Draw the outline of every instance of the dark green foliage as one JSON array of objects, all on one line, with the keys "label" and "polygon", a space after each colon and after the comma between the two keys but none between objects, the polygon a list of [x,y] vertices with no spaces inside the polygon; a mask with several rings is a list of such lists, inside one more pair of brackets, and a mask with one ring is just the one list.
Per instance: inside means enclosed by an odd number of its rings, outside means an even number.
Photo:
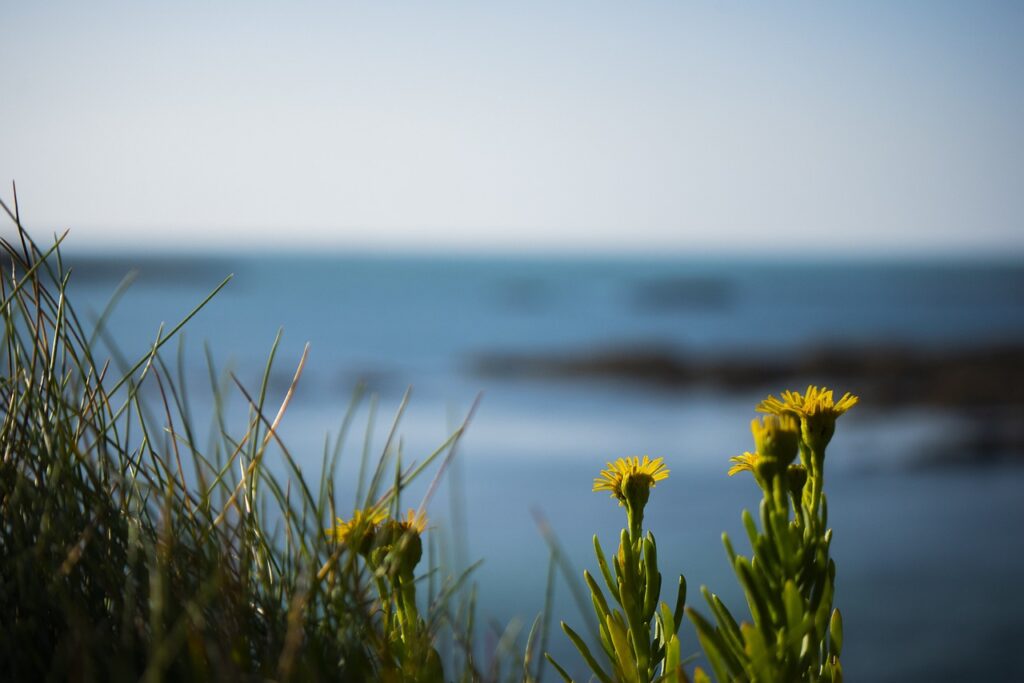
[{"label": "dark green foliage", "polygon": [[[3,205],[17,229],[16,242],[2,241],[5,264],[0,282],[3,335],[0,353],[0,677],[6,680],[134,681],[139,680],[402,680],[402,654],[383,628],[371,573],[359,557],[323,532],[335,520],[333,478],[339,451],[325,448],[323,480],[316,486],[307,481],[274,431],[295,386],[276,401],[268,419],[270,361],[257,392],[238,387],[250,407],[247,422],[232,429],[219,407],[226,384],[210,366],[217,407],[211,441],[202,448],[189,414],[187,389],[159,352],[182,325],[158,336],[150,353],[136,362],[123,362],[116,347],[105,352],[113,361],[97,358],[103,319],[87,330],[68,301],[69,279],[57,244],[44,252],[23,232],[15,209]],[[459,631],[465,651],[472,652],[470,617],[459,620],[446,603],[463,585],[447,580],[429,609],[423,636],[433,638],[442,627]],[[397,473],[390,489],[372,494],[387,507],[407,483],[438,457],[450,452],[466,425],[419,465]],[[274,477],[262,463],[269,450],[283,458],[290,474],[283,480]],[[479,679],[468,656],[449,649],[448,660],[463,662],[462,681]],[[392,454],[386,446],[379,470]]]}]

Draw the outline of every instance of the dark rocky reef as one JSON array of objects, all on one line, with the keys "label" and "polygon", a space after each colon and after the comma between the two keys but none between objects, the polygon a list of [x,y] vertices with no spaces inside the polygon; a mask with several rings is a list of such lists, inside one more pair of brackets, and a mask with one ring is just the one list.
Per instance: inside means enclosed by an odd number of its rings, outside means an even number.
[{"label": "dark rocky reef", "polygon": [[961,438],[932,451],[931,460],[943,463],[1013,461],[1024,463],[1024,344],[1006,344],[939,350],[921,350],[895,345],[856,347],[831,346],[815,347],[787,357],[756,358],[748,354],[697,358],[670,348],[650,346],[540,355],[492,354],[475,358],[471,369],[484,376],[559,379],[583,379],[634,383],[665,391],[704,387],[727,391],[801,389],[809,383],[823,384],[858,394],[863,399],[863,410],[928,409],[948,414],[962,422]]}]

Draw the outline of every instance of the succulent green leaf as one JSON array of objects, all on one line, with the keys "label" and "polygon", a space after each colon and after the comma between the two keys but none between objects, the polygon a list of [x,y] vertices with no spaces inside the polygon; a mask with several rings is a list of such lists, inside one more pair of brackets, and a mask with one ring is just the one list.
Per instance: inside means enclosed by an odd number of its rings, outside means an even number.
[{"label": "succulent green leaf", "polygon": [[829,630],[831,641],[831,652],[837,657],[841,656],[841,652],[843,643],[843,625],[840,610],[837,608],[833,610],[830,621]]},{"label": "succulent green leaf", "polygon": [[590,590],[596,613],[600,622],[606,617],[610,611],[608,604],[603,593],[591,574],[585,570],[584,573],[584,578]]},{"label": "succulent green leaf", "polygon": [[745,645],[745,651],[750,663],[750,671],[758,675],[751,677],[757,680],[776,680],[776,676],[772,675],[774,671],[772,660],[767,644],[760,630],[747,622],[740,626]]},{"label": "succulent green leaf", "polygon": [[723,532],[721,536],[722,542],[725,549],[732,565],[734,565],[736,560],[737,555],[732,544],[730,539],[727,533]]},{"label": "succulent green leaf", "polygon": [[786,582],[783,592],[783,600],[785,608],[786,620],[787,627],[791,631],[798,631],[804,616],[805,608],[803,599],[793,581],[790,580]]},{"label": "succulent green leaf", "polygon": [[739,651],[743,649],[743,643],[741,633],[738,625],[722,601],[715,595],[711,593],[707,588],[702,586],[701,591],[706,601],[712,609],[718,623],[719,630],[723,635],[724,639],[733,650]]},{"label": "succulent green leaf", "polygon": [[679,580],[675,608],[673,612],[674,618],[674,633],[678,633],[684,612],[687,589],[687,585],[685,577],[681,573]]},{"label": "succulent green leaf", "polygon": [[[596,676],[604,683],[612,683],[612,679],[597,662],[591,653],[589,648],[579,635],[570,627],[565,622],[561,622],[561,626],[563,630],[575,646]],[[609,623],[613,619],[608,616]]]},{"label": "succulent green leaf", "polygon": [[681,667],[680,662],[680,644],[677,636],[674,633],[668,641],[663,669],[663,674],[670,680],[674,680]]},{"label": "succulent green leaf", "polygon": [[741,556],[736,563],[736,572],[744,591],[754,623],[768,633],[771,629],[771,614],[767,605],[766,596],[762,594],[763,588],[755,579],[752,564]]},{"label": "succulent green leaf", "polygon": [[565,683],[574,683],[572,679],[562,666],[560,666],[556,660],[549,654],[545,652],[545,657],[552,665],[556,670]]},{"label": "succulent green leaf", "polygon": [[599,567],[607,587],[610,592],[614,595],[616,591],[616,583],[613,579],[607,563],[606,557],[596,534],[593,538],[595,553]]},{"label": "succulent green leaf", "polygon": [[741,516],[744,527],[747,533],[752,547],[755,548],[760,538],[757,528],[752,515],[748,510],[744,509]]},{"label": "succulent green leaf", "polygon": [[722,681],[730,680],[729,676],[730,672],[739,675],[744,671],[735,654],[731,652],[721,635],[711,624],[692,608],[686,608],[686,613],[694,623],[701,646],[718,679]]},{"label": "succulent green leaf", "polygon": [[605,621],[610,634],[614,648],[619,676],[624,680],[633,681],[637,679],[636,666],[633,656],[633,649],[630,644],[625,625],[620,621],[609,615]]}]

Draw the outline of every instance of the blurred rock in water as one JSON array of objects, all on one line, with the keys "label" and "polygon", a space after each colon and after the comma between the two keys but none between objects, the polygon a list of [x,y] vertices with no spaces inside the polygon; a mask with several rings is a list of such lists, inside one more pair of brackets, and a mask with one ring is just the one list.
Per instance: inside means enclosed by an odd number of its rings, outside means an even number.
[{"label": "blurred rock in water", "polygon": [[694,276],[666,278],[640,283],[634,287],[632,293],[632,303],[637,309],[648,311],[706,310],[718,310],[728,308],[734,301],[735,294],[732,282],[723,278]]},{"label": "blurred rock in water", "polygon": [[935,409],[953,414],[964,421],[961,438],[937,445],[922,462],[936,463],[1024,461],[1024,345],[1009,344],[921,351],[902,346],[839,346],[817,347],[781,358],[754,358],[749,355],[707,358],[697,358],[663,346],[642,346],[581,352],[576,354],[492,354],[477,356],[470,367],[483,376],[617,381],[644,384],[660,390],[676,391],[700,386],[729,391],[799,389],[807,383],[823,384],[861,395],[865,411],[922,408]]}]

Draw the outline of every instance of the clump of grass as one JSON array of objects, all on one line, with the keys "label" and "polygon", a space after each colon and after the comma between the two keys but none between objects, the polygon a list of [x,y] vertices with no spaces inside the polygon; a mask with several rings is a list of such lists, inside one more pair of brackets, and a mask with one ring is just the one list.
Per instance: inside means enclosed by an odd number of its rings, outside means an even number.
[{"label": "clump of grass", "polygon": [[[188,415],[187,388],[160,351],[227,281],[168,332],[161,330],[148,353],[132,362],[118,364],[119,353],[109,350],[100,358],[103,319],[87,328],[72,306],[69,288],[72,277],[59,251],[64,237],[42,250],[22,228],[15,199],[13,208],[1,203],[17,230],[15,241],[1,241],[8,262],[0,279],[3,336],[0,349],[0,655],[5,680],[147,680],[441,680],[440,655],[429,645],[430,655],[411,663],[409,640],[392,636],[393,623],[374,587],[386,575],[329,530],[338,516],[334,484],[339,448],[325,448],[321,481],[308,482],[276,432],[305,366],[305,351],[284,396],[274,397],[267,383],[278,343],[276,339],[261,382],[253,391],[233,380],[250,408],[244,424],[230,426],[218,401],[210,443],[200,446],[199,430]],[[426,617],[401,622],[408,632],[431,644],[444,628],[452,650],[444,654],[453,679],[479,680],[485,677],[474,668],[471,612],[450,607],[464,582],[442,577],[435,560],[424,574],[430,574],[431,600],[420,600]],[[403,466],[390,437],[369,481],[360,483],[361,505],[397,519],[399,494],[412,480],[449,459],[466,427],[464,423],[435,451],[414,466]],[[405,613],[417,611],[412,564],[401,571]],[[285,460],[287,476],[275,477],[265,463],[270,453]],[[210,362],[214,397],[224,389]],[[355,395],[343,429],[364,397]]]}]

